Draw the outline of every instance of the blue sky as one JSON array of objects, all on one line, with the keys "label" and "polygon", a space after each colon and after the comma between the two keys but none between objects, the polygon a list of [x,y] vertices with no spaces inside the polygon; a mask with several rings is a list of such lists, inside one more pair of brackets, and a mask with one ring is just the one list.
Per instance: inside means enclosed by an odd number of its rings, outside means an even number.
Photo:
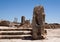
[{"label": "blue sky", "polygon": [[18,18],[19,23],[21,20],[21,16],[25,16],[27,20],[28,19],[32,20],[33,11],[34,7],[40,5],[44,6],[45,11],[44,9],[46,15],[46,19],[45,19],[47,23],[60,23],[60,0],[0,0],[0,19],[6,20],[13,21],[15,17]]}]

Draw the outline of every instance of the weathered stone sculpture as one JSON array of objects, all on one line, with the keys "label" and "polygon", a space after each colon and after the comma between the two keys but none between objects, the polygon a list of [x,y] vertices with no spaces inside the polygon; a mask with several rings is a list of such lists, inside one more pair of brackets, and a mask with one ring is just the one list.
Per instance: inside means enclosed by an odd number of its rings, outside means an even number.
[{"label": "weathered stone sculpture", "polygon": [[33,39],[42,39],[46,37],[44,37],[45,35],[46,30],[45,32],[44,28],[45,22],[45,17],[44,10],[43,6],[37,6],[36,8],[35,6],[33,13],[32,26],[33,30],[32,31],[32,35]]}]

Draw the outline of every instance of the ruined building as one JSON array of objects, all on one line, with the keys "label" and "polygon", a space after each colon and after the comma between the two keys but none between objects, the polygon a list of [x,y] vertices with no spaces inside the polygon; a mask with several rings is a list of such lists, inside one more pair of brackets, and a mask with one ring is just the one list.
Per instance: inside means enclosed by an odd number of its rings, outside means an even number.
[{"label": "ruined building", "polygon": [[46,31],[44,29],[45,22],[45,18],[44,7],[42,6],[36,6],[33,11],[33,15],[32,24],[32,29],[33,27],[32,31],[33,29],[32,34],[33,39],[41,39],[45,38],[45,35]]},{"label": "ruined building", "polygon": [[21,20],[21,25],[19,26],[26,28],[24,27],[29,28],[30,26],[30,20],[26,20],[24,15],[23,17],[22,15]]}]

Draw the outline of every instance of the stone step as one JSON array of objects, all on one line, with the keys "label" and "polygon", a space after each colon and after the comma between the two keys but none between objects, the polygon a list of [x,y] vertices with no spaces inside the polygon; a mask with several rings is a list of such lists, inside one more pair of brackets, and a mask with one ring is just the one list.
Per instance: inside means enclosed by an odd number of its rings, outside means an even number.
[{"label": "stone step", "polygon": [[5,28],[0,27],[0,39],[18,39],[28,37],[28,38],[32,36],[32,32],[31,34],[32,31],[32,28],[16,28],[4,27]]},{"label": "stone step", "polygon": [[31,37],[31,31],[0,31],[0,39],[20,39],[25,38],[28,37],[26,38]]},{"label": "stone step", "polygon": [[30,31],[0,31],[0,33],[12,33],[21,32],[28,33],[32,31]]},{"label": "stone step", "polygon": [[11,27],[0,27],[0,29],[33,29],[31,28],[25,28],[19,27],[21,28]]},{"label": "stone step", "polygon": [[0,33],[0,35],[26,35],[31,34],[29,35],[33,34],[31,32],[27,33],[21,32],[17,32],[11,33],[13,32],[7,33],[9,32],[2,32],[4,33]]},{"label": "stone step", "polygon": [[31,37],[31,35],[0,35],[0,39],[18,39],[27,37]]},{"label": "stone step", "polygon": [[0,37],[21,37],[28,36],[32,36],[28,34],[29,35],[0,35]]},{"label": "stone step", "polygon": [[14,29],[10,28],[12,29],[0,29],[0,31],[32,31],[32,29]]}]

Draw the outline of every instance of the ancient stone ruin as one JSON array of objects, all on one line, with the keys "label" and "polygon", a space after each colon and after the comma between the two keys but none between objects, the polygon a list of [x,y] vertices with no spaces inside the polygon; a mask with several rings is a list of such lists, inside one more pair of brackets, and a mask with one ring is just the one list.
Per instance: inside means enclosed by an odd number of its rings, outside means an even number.
[{"label": "ancient stone ruin", "polygon": [[0,22],[0,26],[9,26],[10,22],[10,21],[5,20],[1,20]]},{"label": "ancient stone ruin", "polygon": [[21,24],[24,24],[25,22],[25,16],[22,16],[21,19]]},{"label": "ancient stone ruin", "polygon": [[33,39],[41,39],[45,38],[46,29],[45,31],[44,28],[45,22],[45,18],[44,7],[42,6],[36,6],[33,11],[33,15],[32,24],[32,29],[33,27],[32,31],[32,35]]},{"label": "ancient stone ruin", "polygon": [[25,16],[22,16],[21,18],[21,22],[20,27],[26,28],[24,27],[28,28],[31,27],[30,22],[30,20],[26,20]]},{"label": "ancient stone ruin", "polygon": [[[33,11],[33,14],[32,23],[30,23],[30,20],[26,20],[24,15],[23,17],[22,15],[21,19],[21,23],[17,21],[19,19],[16,18],[15,17],[13,22],[5,20],[0,20],[0,26],[3,26],[1,27],[3,28],[0,27],[0,31],[4,31],[2,32],[0,32],[0,35],[3,35],[1,36],[0,37],[0,39],[16,39],[14,38],[18,39],[16,38],[27,39],[32,39],[37,40],[38,39],[42,39],[46,38],[47,31],[44,29],[48,28],[46,29],[51,29],[60,28],[60,24],[56,23],[49,24],[45,22],[45,18],[44,7],[42,6],[36,6]],[[20,36],[22,35],[24,35],[24,36]],[[25,36],[26,34],[28,36]],[[28,32],[23,32],[26,31]],[[18,34],[19,36],[17,36]],[[5,26],[6,26],[6,27],[5,28]],[[21,33],[21,31],[22,31],[22,32]],[[7,36],[6,37],[6,35],[7,35]],[[14,35],[14,36],[13,37],[13,35]]]}]

